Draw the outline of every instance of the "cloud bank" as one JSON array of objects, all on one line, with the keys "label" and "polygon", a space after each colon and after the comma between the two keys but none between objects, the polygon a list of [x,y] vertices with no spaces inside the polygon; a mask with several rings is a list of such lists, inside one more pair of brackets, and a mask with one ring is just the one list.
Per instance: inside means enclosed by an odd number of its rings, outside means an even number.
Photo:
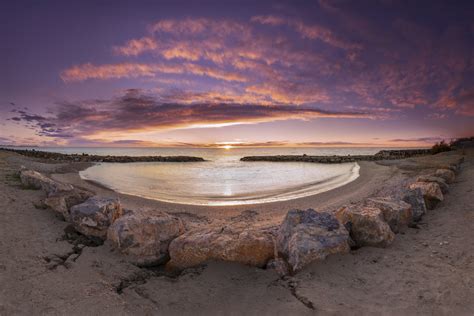
[{"label": "cloud bank", "polygon": [[94,100],[71,103],[59,103],[50,116],[35,115],[22,110],[13,110],[14,115],[10,120],[21,123],[37,132],[37,135],[58,138],[85,137],[91,138],[113,132],[139,132],[188,128],[211,127],[217,127],[241,124],[251,124],[284,120],[306,120],[318,118],[372,118],[370,113],[353,111],[349,112],[327,111],[312,107],[298,107],[290,105],[271,105],[249,104],[219,103],[198,103],[188,104],[163,102],[159,97],[147,94],[143,90],[129,89],[122,96],[108,100]]}]

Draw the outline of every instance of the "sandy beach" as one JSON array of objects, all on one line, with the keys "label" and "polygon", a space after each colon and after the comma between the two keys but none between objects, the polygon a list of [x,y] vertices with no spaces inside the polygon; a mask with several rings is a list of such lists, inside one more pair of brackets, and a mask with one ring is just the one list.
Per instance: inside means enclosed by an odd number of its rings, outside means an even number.
[{"label": "sandy beach", "polygon": [[[77,173],[91,163],[50,163],[0,151],[1,191],[0,238],[0,314],[46,314],[50,315],[109,314],[121,315],[140,314],[329,314],[459,314],[473,314],[474,307],[474,246],[470,241],[474,236],[473,222],[474,150],[404,160],[373,162],[360,162],[360,177],[347,185],[313,196],[282,202],[240,206],[212,207],[171,204],[117,193],[81,179]],[[349,254],[329,256],[325,261],[313,263],[294,276],[279,277],[274,271],[223,262],[210,262],[204,266],[186,270],[179,275],[171,275],[160,269],[144,269],[130,264],[106,244],[96,247],[86,246],[77,254],[76,245],[66,237],[65,230],[68,224],[46,209],[38,206],[44,195],[43,191],[23,189],[15,175],[21,165],[50,175],[54,179],[90,190],[101,196],[118,196],[124,208],[136,210],[157,210],[193,216],[204,222],[218,222],[237,216],[248,209],[253,211],[255,225],[270,226],[280,224],[288,210],[313,208],[319,211],[331,211],[343,205],[362,201],[368,197],[385,195],[396,186],[406,185],[426,169],[439,166],[462,154],[466,156],[455,182],[450,185],[449,193],[436,209],[426,214],[416,228],[411,228],[397,235],[392,245],[385,249],[368,247],[352,250]],[[51,265],[52,258],[62,258],[62,264]]]}]

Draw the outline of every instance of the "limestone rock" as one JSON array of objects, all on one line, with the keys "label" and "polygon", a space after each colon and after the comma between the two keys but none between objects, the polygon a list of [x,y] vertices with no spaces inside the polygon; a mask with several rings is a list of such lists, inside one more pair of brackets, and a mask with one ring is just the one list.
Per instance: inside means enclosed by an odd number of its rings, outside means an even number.
[{"label": "limestone rock", "polygon": [[189,231],[176,238],[170,243],[169,250],[170,258],[169,267],[180,269],[196,266],[210,260],[215,260],[235,262],[258,267],[264,267],[270,259],[274,258],[274,237],[271,231],[261,228],[257,228],[246,225],[242,226],[229,224],[225,226],[214,226],[199,228]]},{"label": "limestone rock", "polygon": [[95,196],[90,198],[85,202],[71,207],[70,211],[71,221],[75,229],[86,236],[97,237],[103,239],[105,239],[107,235],[107,231],[110,225],[118,218],[123,215],[123,211],[118,199],[110,198],[102,198]]},{"label": "limestone rock", "polygon": [[440,187],[442,193],[444,194],[448,192],[449,188],[448,184],[446,182],[443,178],[433,175],[422,175],[424,176],[420,176],[417,178],[417,182],[432,182],[437,183]]},{"label": "limestone rock", "polygon": [[382,211],[384,220],[387,222],[393,232],[397,233],[412,223],[413,220],[412,209],[411,205],[403,201],[396,200],[391,198],[385,198],[371,198],[367,200],[367,204],[374,207],[378,208]]},{"label": "limestone rock", "polygon": [[107,239],[111,241],[113,247],[117,249],[123,254],[127,255],[136,264],[142,266],[158,265],[166,262],[169,258],[168,248],[171,241],[180,235],[185,231],[183,223],[181,219],[164,212],[158,211],[136,211],[119,218],[108,229]]},{"label": "limestone rock", "polygon": [[328,255],[338,253],[344,253],[350,251],[348,231],[338,221],[333,215],[325,212],[317,212],[311,208],[307,210],[293,210],[289,211],[279,229],[277,237],[277,250],[283,257],[287,259],[292,271],[298,271],[311,262],[325,259]]},{"label": "limestone rock", "polygon": [[44,200],[45,205],[46,205],[54,211],[58,213],[63,216],[64,220],[70,222],[70,213],[69,211],[72,206],[83,203],[88,199],[94,195],[91,192],[75,188],[70,189],[72,190],[67,191],[63,191],[57,192],[52,194]]},{"label": "limestone rock", "polygon": [[385,247],[391,244],[394,239],[394,234],[387,223],[384,220],[382,211],[378,208],[366,206],[354,205],[343,207],[336,212],[336,216],[340,222],[344,224],[349,231],[352,239],[353,239],[357,246],[361,247],[366,246],[381,247]]},{"label": "limestone rock", "polygon": [[30,186],[35,188],[44,190],[48,196],[62,191],[69,191],[73,189],[73,185],[61,183],[50,178],[36,171],[27,169],[22,169],[20,172],[20,178],[23,185]]},{"label": "limestone rock", "polygon": [[412,190],[417,188],[421,189],[426,206],[428,210],[434,209],[439,202],[444,200],[443,199],[443,195],[441,191],[440,187],[437,183],[431,182],[415,182],[408,187]]},{"label": "limestone rock", "polygon": [[435,175],[444,179],[448,184],[453,182],[455,179],[455,174],[452,170],[446,169],[437,169],[435,173]]},{"label": "limestone rock", "polygon": [[412,212],[413,220],[416,222],[421,221],[422,217],[426,212],[426,206],[422,191],[419,187],[414,189],[408,190],[403,197],[403,200],[412,206]]},{"label": "limestone rock", "polygon": [[266,269],[275,271],[278,275],[282,276],[286,276],[290,274],[291,273],[290,268],[288,264],[284,259],[280,258],[274,258],[276,259],[271,259],[267,264]]}]

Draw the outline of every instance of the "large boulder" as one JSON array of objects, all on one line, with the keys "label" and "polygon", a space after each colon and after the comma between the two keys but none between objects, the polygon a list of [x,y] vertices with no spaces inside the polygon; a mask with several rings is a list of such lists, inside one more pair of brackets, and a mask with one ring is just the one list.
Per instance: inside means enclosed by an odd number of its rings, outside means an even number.
[{"label": "large boulder", "polygon": [[455,174],[452,170],[446,169],[437,169],[435,173],[435,175],[444,179],[447,183],[451,183],[454,182],[455,178]]},{"label": "large boulder", "polygon": [[385,197],[378,198],[369,198],[366,203],[370,206],[376,207],[382,211],[384,219],[388,224],[393,232],[397,233],[405,228],[411,224],[413,220],[412,209],[411,205],[403,201],[397,200],[391,198]]},{"label": "large boulder", "polygon": [[406,191],[403,197],[403,201],[404,201],[411,205],[412,209],[412,213],[413,219],[416,222],[420,221],[427,210],[422,190],[420,188],[417,188]]},{"label": "large boulder", "polygon": [[448,192],[449,188],[448,184],[446,182],[443,178],[433,175],[421,175],[423,176],[419,176],[416,181],[419,182],[433,182],[438,184],[440,188],[442,193],[444,194]]},{"label": "large boulder", "polygon": [[95,196],[90,198],[83,203],[71,207],[70,211],[71,221],[75,229],[86,236],[95,237],[105,240],[107,235],[107,231],[110,225],[117,219],[123,215],[123,211],[118,199],[110,198],[103,198]]},{"label": "large boulder", "polygon": [[37,189],[41,189],[46,192],[47,196],[63,191],[69,191],[73,189],[73,186],[69,184],[65,184],[54,180],[36,171],[27,169],[22,169],[20,172],[20,178],[23,185]]},{"label": "large boulder", "polygon": [[311,262],[325,259],[328,255],[338,253],[345,253],[350,250],[349,239],[349,233],[345,228],[333,215],[326,212],[317,212],[311,208],[307,210],[293,210],[289,211],[279,229],[276,242],[278,253],[287,260],[293,272],[300,270]]},{"label": "large boulder", "polygon": [[231,224],[223,226],[212,226],[194,229],[183,234],[172,241],[169,247],[170,261],[168,266],[177,269],[182,269],[199,265],[208,261],[226,261],[235,262],[258,267],[264,267],[270,259],[274,258],[274,236],[271,230],[267,229],[253,227],[246,225],[237,225]]},{"label": "large boulder", "polygon": [[351,237],[358,247],[366,246],[379,247],[385,247],[391,244],[394,239],[394,234],[384,219],[383,213],[379,208],[367,206],[355,205],[345,206],[336,211],[336,216],[339,221],[344,224],[349,231]]},{"label": "large boulder", "polygon": [[51,194],[44,200],[44,204],[54,211],[63,216],[64,220],[70,222],[70,213],[69,211],[72,206],[83,203],[88,199],[94,195],[91,192],[76,188],[72,188],[71,190],[65,191],[61,191]]},{"label": "large boulder", "polygon": [[437,183],[433,182],[415,182],[408,187],[412,190],[416,189],[420,189],[423,195],[423,196],[427,209],[431,210],[434,209],[439,202],[443,201],[444,198],[439,185]]},{"label": "large boulder", "polygon": [[70,221],[69,209],[73,206],[84,202],[93,195],[91,192],[76,188],[72,185],[59,182],[48,177],[36,171],[23,168],[20,172],[20,178],[23,185],[45,191],[47,197],[44,199],[44,204],[62,216],[66,221]]},{"label": "large boulder", "polygon": [[108,229],[107,239],[111,241],[113,247],[129,257],[132,262],[140,266],[148,266],[161,264],[166,262],[169,258],[168,248],[171,241],[180,235],[184,233],[185,229],[181,219],[164,212],[158,211],[147,211],[136,211],[121,217],[114,222]]}]

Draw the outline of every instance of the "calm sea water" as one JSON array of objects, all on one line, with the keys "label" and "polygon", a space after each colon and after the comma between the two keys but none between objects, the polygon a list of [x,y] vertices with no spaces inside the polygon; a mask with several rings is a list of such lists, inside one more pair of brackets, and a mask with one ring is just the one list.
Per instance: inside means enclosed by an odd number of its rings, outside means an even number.
[{"label": "calm sea water", "polygon": [[119,192],[174,203],[217,206],[224,205],[252,204],[286,200],[307,196],[330,190],[355,180],[359,175],[359,167],[356,163],[330,164],[280,162],[241,162],[240,157],[252,155],[294,155],[298,154],[319,155],[373,154],[384,148],[239,148],[223,149],[183,148],[41,148],[40,150],[65,153],[83,153],[103,155],[127,155],[132,156],[155,155],[183,155],[204,157],[205,162],[182,163],[130,163],[124,164],[104,163],[98,164],[81,172],[81,178],[95,181]]}]

